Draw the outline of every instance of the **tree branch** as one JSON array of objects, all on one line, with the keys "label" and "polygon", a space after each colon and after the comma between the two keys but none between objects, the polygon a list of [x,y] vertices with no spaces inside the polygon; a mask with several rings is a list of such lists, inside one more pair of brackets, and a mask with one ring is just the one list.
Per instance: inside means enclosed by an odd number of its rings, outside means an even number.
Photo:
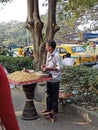
[{"label": "tree branch", "polygon": [[46,32],[46,40],[52,40],[53,39],[55,34],[55,33],[61,28],[57,26],[56,21],[56,8],[57,0],[48,0],[48,7],[49,5],[48,10],[48,20]]},{"label": "tree branch", "polygon": [[34,6],[34,0],[27,0],[27,22],[30,24],[34,23],[33,22],[33,18]]}]

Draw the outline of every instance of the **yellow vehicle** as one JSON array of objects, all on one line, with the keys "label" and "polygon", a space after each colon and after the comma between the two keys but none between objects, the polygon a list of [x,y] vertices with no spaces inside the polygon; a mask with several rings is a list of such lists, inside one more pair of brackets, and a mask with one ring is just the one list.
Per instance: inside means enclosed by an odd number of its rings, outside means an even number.
[{"label": "yellow vehicle", "polygon": [[[25,48],[24,46],[23,52],[23,56],[26,56],[26,52],[28,48],[29,50],[32,54],[33,59],[34,57],[34,47],[32,46],[26,46]],[[64,48],[62,47],[58,47],[60,48],[57,48],[59,52],[61,57],[66,56],[66,52]]]},{"label": "yellow vehicle", "polygon": [[[24,47],[23,51],[23,55],[26,56],[34,58],[34,50],[33,46],[28,46]],[[28,54],[27,52],[28,50]]]},{"label": "yellow vehicle", "polygon": [[63,49],[63,47],[59,45],[59,46],[56,47],[62,59],[64,55],[65,56],[66,56],[66,52],[67,53],[65,49],[64,47]]},{"label": "yellow vehicle", "polygon": [[[94,54],[88,54],[82,45],[74,44],[64,44],[56,47],[59,48],[64,48],[66,53],[70,52],[69,53],[72,55],[70,56],[76,59],[76,65],[80,65],[81,64],[90,66],[95,65],[97,60],[97,56]],[[62,53],[61,51],[61,54],[59,50],[59,52],[61,55]]]}]

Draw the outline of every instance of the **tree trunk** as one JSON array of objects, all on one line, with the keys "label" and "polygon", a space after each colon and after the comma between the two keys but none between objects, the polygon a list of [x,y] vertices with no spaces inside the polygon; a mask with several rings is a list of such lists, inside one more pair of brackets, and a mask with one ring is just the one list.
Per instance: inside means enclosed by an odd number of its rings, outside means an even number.
[{"label": "tree trunk", "polygon": [[57,26],[56,21],[56,8],[57,0],[48,0],[48,20],[46,32],[46,40],[50,40],[54,39],[55,34],[60,28]]},{"label": "tree trunk", "polygon": [[[27,0],[27,20],[25,26],[31,33],[33,38],[34,44],[33,42],[34,50],[34,56],[35,70],[37,71],[41,70],[40,69],[41,64],[45,63],[46,55],[45,45],[45,41],[43,41],[42,30],[43,28],[43,24],[41,20],[39,15],[38,0]],[[49,7],[48,12],[48,20],[46,32],[46,40],[52,40],[54,38],[55,34],[59,29],[59,27],[57,27],[56,22],[56,4],[57,0],[48,0]]]}]

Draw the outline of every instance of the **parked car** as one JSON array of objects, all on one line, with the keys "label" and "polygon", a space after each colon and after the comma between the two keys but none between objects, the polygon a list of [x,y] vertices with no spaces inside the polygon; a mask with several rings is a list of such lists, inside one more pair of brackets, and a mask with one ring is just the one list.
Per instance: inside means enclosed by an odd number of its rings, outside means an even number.
[{"label": "parked car", "polygon": [[67,53],[65,49],[66,48],[64,48],[61,46],[57,46],[57,49],[62,59],[64,55],[65,56],[66,56],[66,52]]},{"label": "parked car", "polygon": [[[72,55],[70,56],[76,59],[76,65],[80,65],[81,64],[90,66],[89,65],[91,66],[96,64],[97,58],[96,54],[88,54],[85,49],[82,45],[74,44],[63,44],[59,46],[57,46],[58,50],[61,48],[64,48],[66,53],[70,52],[69,53]],[[59,53],[63,54],[62,53],[62,52],[59,51]]]},{"label": "parked car", "polygon": [[[29,47],[29,51],[32,52],[32,56],[34,59],[34,50],[33,46],[26,46],[25,48],[24,46],[23,53],[24,51],[23,56],[25,56],[25,53],[28,49]],[[66,54],[66,52],[64,48],[62,47],[58,48],[57,48],[59,52],[61,57],[65,56]]]}]

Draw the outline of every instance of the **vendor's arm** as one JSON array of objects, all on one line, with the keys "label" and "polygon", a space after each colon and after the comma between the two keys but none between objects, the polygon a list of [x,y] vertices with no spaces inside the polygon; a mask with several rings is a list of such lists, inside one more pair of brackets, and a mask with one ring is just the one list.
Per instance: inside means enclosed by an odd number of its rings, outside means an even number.
[{"label": "vendor's arm", "polygon": [[46,71],[57,71],[59,69],[55,68],[46,68]]}]

